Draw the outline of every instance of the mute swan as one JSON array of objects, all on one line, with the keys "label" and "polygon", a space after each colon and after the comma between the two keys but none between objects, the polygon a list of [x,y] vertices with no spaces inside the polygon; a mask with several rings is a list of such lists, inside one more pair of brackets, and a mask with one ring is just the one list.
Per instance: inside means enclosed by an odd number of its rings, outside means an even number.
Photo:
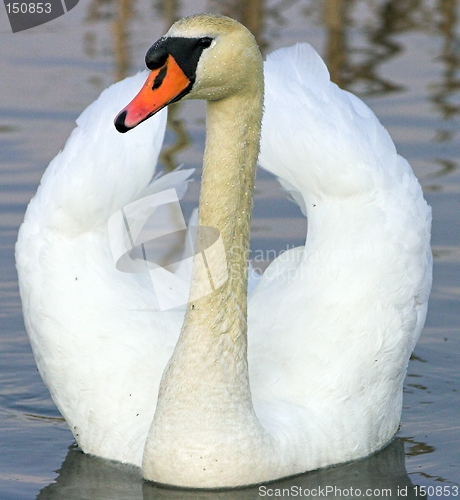
[{"label": "mute swan", "polygon": [[[93,125],[116,100],[100,101],[84,113],[64,152],[52,162],[26,215],[17,243],[17,262],[25,319],[39,370],[82,449],[90,454],[141,465],[145,479],[176,486],[198,488],[232,487],[263,482],[362,457],[382,448],[395,435],[400,419],[403,381],[408,361],[423,326],[431,283],[430,210],[408,163],[397,155],[392,141],[369,109],[357,98],[331,84],[324,63],[309,45],[302,45],[272,53],[265,64],[265,112],[261,131],[264,80],[260,53],[252,35],[237,22],[221,16],[198,15],[180,20],[147,51],[146,62],[151,72],[138,95],[116,116],[116,128],[123,133],[148,120],[122,139],[143,130],[132,143],[117,143],[103,122]],[[181,312],[140,314],[139,309],[151,307],[149,286],[143,276],[117,273],[107,244],[107,220],[112,213],[139,196],[149,180],[163,131],[159,110],[181,98],[207,99],[207,131],[198,224],[218,229],[224,244],[229,277],[219,289],[188,304],[181,330]],[[247,256],[254,178],[261,134],[260,164],[277,175],[308,214],[309,229],[305,247],[288,251],[270,265],[247,304]],[[97,154],[114,156],[99,166],[92,157],[79,160],[88,140],[88,154],[94,154],[96,144],[107,144]],[[130,94],[132,80],[113,87],[107,92]],[[195,268],[191,288],[203,285]],[[155,119],[151,129],[142,128]]]}]

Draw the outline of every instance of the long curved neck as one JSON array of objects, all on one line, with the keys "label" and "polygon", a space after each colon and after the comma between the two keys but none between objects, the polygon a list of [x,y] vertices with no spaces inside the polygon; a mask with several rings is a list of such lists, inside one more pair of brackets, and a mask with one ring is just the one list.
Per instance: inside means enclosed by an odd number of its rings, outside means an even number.
[{"label": "long curved neck", "polygon": [[[199,211],[199,225],[205,229],[203,235],[206,239],[206,228],[210,227],[218,230],[225,251],[226,265],[214,266],[218,278],[225,279],[225,273],[229,276],[224,284],[197,304],[190,307],[186,319],[185,326],[199,319],[202,308],[207,308],[215,314],[207,314],[209,321],[219,321],[218,308],[210,306],[217,301],[226,306],[226,318],[233,316],[227,333],[234,339],[246,332],[247,273],[249,246],[249,238],[256,164],[258,154],[262,106],[262,91],[248,98],[248,96],[236,96],[207,104],[207,133]],[[243,323],[236,319],[240,317],[244,318]]]},{"label": "long curved neck", "polygon": [[[208,405],[211,399],[217,404],[230,397],[247,402],[251,401],[248,382],[246,357],[247,335],[247,259],[249,248],[249,235],[256,162],[258,153],[261,116],[261,95],[255,95],[252,101],[236,96],[207,104],[207,134],[199,209],[199,226],[202,230],[198,237],[198,245],[204,249],[207,267],[205,271],[196,261],[191,286],[197,288],[196,298],[189,303],[181,334],[171,361],[170,367],[181,361],[180,373],[184,380],[174,380],[183,388],[187,386],[195,395],[196,401],[201,397]],[[217,228],[219,235],[215,251],[207,250],[207,232],[209,228]],[[209,286],[211,278],[214,291],[202,297],[199,290]],[[168,387],[174,381],[165,377]],[[218,286],[221,280],[226,280],[222,286]],[[218,249],[225,251],[225,257]],[[226,363],[219,362],[226,358]],[[202,254],[197,253],[199,260]]]},{"label": "long curved neck", "polygon": [[[207,102],[207,135],[199,211],[199,225],[204,228],[204,240],[209,227],[218,229],[225,253],[226,264],[218,254],[204,252],[211,270],[217,267],[217,280],[229,272],[225,283],[208,294],[189,303],[181,334],[162,380],[155,416],[144,453],[144,477],[161,482],[173,481],[177,485],[177,469],[184,470],[184,486],[195,486],[189,481],[196,481],[198,486],[212,486],[214,473],[217,481],[222,481],[221,469],[227,462],[230,470],[236,468],[229,463],[245,448],[251,462],[255,438],[259,442],[268,439],[254,413],[249,385],[247,362],[247,280],[250,220],[261,124],[263,91],[261,77],[250,89],[219,101]],[[195,261],[191,287],[203,287],[203,279]]]},{"label": "long curved neck", "polygon": [[[199,224],[198,247],[203,248],[207,266],[203,268],[196,259],[192,279],[192,295],[196,287],[195,296],[188,305],[183,328],[162,385],[166,391],[175,384],[194,392],[196,399],[203,397],[203,402],[228,397],[228,390],[236,397],[235,392],[240,392],[238,399],[250,401],[246,359],[247,307],[247,259],[249,247],[249,235],[256,162],[258,153],[262,104],[260,95],[255,95],[250,102],[242,97],[236,96],[207,104],[207,134],[199,209]],[[209,228],[217,229],[219,233],[216,250],[206,248]],[[179,379],[172,380],[173,373],[180,369]],[[201,297],[210,285],[215,290]],[[224,357],[229,361],[225,364],[218,363]],[[226,280],[222,286],[217,286],[220,280]],[[200,262],[203,253],[197,253]],[[218,392],[210,395],[216,386]],[[218,249],[224,249],[225,256],[221,253]],[[176,398],[173,404],[179,404]]]},{"label": "long curved neck", "polygon": [[[249,247],[249,235],[255,172],[259,144],[262,102],[262,92],[255,93],[251,96],[233,96],[219,101],[207,103],[207,134],[199,209],[199,225],[204,231],[198,235],[206,249],[207,228],[216,228],[219,233],[218,243],[224,244],[225,260],[219,252],[204,251],[211,276],[216,281],[227,278],[224,284],[203,297],[197,292],[198,298],[189,303],[181,334],[162,384],[162,389],[169,391],[171,387],[180,386],[182,390],[186,388],[194,393],[195,401],[202,398],[208,405],[211,399],[217,401],[229,398],[229,392],[240,401],[250,401],[246,356],[247,332],[247,259]],[[196,261],[191,286],[199,288],[210,286],[208,272],[203,274]],[[168,400],[168,405],[178,405],[180,398],[173,401]],[[160,390],[160,406],[162,396]]]}]

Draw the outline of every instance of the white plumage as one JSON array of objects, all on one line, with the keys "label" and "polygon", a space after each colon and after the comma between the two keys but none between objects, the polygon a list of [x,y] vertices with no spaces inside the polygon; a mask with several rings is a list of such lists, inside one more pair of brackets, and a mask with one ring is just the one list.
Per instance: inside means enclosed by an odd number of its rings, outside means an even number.
[{"label": "white plumage", "polygon": [[[81,116],[64,149],[51,163],[45,173],[36,195],[29,205],[18,239],[16,257],[25,322],[40,373],[79,444],[86,453],[140,465],[146,436],[152,421],[160,377],[177,338],[184,312],[155,312],[155,297],[149,275],[124,273],[117,270],[111,254],[108,230],[108,219],[114,212],[143,195],[153,175],[164,135],[166,112],[161,113],[127,135],[120,135],[113,126],[113,117],[142,84],[146,76],[144,72],[109,87]],[[184,172],[173,173],[171,185],[184,182]],[[160,189],[165,189],[164,180],[159,178]]]},{"label": "white plumage", "polygon": [[[368,107],[356,97],[331,83],[325,64],[309,45],[303,44],[272,53],[265,64],[266,90],[260,159],[261,166],[288,182],[301,194],[308,217],[308,233],[305,249],[295,249],[267,269],[249,303],[249,349],[251,384],[254,395],[263,400],[285,401],[302,408],[300,423],[287,424],[298,436],[299,446],[310,447],[314,467],[367,454],[384,445],[397,430],[401,411],[403,381],[410,355],[423,327],[431,285],[430,210],[423,198],[420,186],[406,160],[399,156],[388,134]],[[266,418],[262,409],[259,417]],[[309,425],[308,434],[303,427]]]},{"label": "white plumage", "polygon": [[[386,444],[398,428],[401,410],[403,381],[410,356],[424,324],[431,281],[430,225],[431,213],[409,164],[397,154],[389,135],[364,103],[331,83],[324,63],[309,45],[303,44],[271,53],[264,67],[266,90],[260,158],[261,165],[281,179],[308,213],[308,235],[305,247],[291,250],[270,264],[249,301],[248,333],[250,382],[257,416],[287,455],[302,456],[302,471],[365,456]],[[55,401],[84,452],[141,466],[145,440],[153,417],[161,375],[174,347],[183,319],[183,311],[155,312],[154,294],[148,275],[123,273],[116,270],[110,251],[107,228],[110,215],[141,196],[152,178],[163,137],[166,114],[161,113],[121,137],[113,127],[113,117],[144,83],[144,73],[109,87],[81,116],[63,151],[51,162],[28,209],[19,234],[16,255],[25,322],[39,370]],[[184,186],[188,173],[173,173],[166,186]]]}]

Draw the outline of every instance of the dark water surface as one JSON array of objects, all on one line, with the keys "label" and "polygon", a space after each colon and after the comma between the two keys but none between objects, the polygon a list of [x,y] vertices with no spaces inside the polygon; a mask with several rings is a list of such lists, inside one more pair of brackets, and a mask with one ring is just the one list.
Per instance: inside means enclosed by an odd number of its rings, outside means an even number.
[{"label": "dark water surface", "polygon": [[[257,35],[266,52],[300,41],[310,42],[326,60],[334,80],[363,98],[389,130],[400,153],[410,161],[433,208],[434,283],[426,327],[412,357],[405,385],[404,411],[398,438],[388,449],[366,460],[305,475],[269,486],[299,497],[320,487],[341,487],[344,497],[357,498],[356,490],[373,489],[372,498],[386,496],[380,488],[391,488],[393,498],[406,496],[413,499],[418,495],[410,484],[426,486],[430,498],[455,497],[454,485],[460,485],[460,284],[460,14],[457,0],[281,1],[206,1],[83,0],[68,14],[46,25],[12,35],[5,12],[0,6],[0,184],[1,188],[0,293],[0,499],[41,499],[259,498],[270,493],[256,488],[234,492],[203,494],[161,490],[142,482],[138,471],[85,456],[73,444],[73,439],[39,377],[24,330],[12,250],[24,212],[46,166],[63,145],[79,113],[110,83],[142,67],[145,50],[168,28],[174,18],[201,11],[225,12],[243,20]],[[262,267],[285,247],[302,244],[307,226],[296,206],[287,200],[270,175],[259,172],[254,213],[252,258]],[[168,149],[162,160],[163,165],[200,167],[204,138],[204,105],[193,101],[175,109],[167,136]],[[198,185],[192,185],[184,203],[189,210],[197,199]],[[341,498],[336,489],[328,498]]]}]

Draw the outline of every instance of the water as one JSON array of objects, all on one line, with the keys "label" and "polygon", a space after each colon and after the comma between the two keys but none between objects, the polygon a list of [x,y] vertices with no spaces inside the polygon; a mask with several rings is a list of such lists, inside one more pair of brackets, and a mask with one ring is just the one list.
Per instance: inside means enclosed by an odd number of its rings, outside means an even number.
[{"label": "water", "polygon": [[[267,51],[299,41],[308,41],[325,57],[334,79],[363,98],[390,131],[399,151],[410,161],[433,208],[434,283],[426,327],[415,350],[406,381],[403,416],[398,438],[390,448],[369,459],[276,483],[272,488],[283,488],[295,497],[293,486],[308,489],[331,486],[348,490],[348,497],[357,497],[355,488],[371,488],[373,497],[385,496],[380,488],[392,488],[392,497],[404,496],[404,487],[411,484],[426,486],[430,498],[454,496],[453,486],[460,484],[460,400],[459,396],[460,326],[460,43],[459,8],[456,0],[422,1],[314,1],[262,2],[263,17],[242,13],[225,1],[226,12],[242,16],[258,36]],[[173,17],[203,11],[223,12],[225,2],[157,2],[120,0],[118,4],[112,2],[82,1],[68,15],[23,33],[11,34],[4,11],[0,14],[1,66],[0,91],[1,211],[0,276],[1,329],[0,336],[0,499],[22,499],[184,498],[184,494],[143,484],[138,471],[85,456],[74,447],[72,435],[53,404],[37,372],[23,326],[12,248],[26,207],[48,162],[62,147],[78,115],[109,83],[142,67],[145,50],[167,29]],[[282,249],[303,243],[306,225],[298,209],[284,195],[269,174],[258,173],[253,229],[252,258],[262,267]],[[172,147],[163,158],[163,165],[200,166],[204,137],[204,106],[196,102],[176,107],[167,136],[167,145]],[[187,494],[187,498],[259,498],[265,491],[254,489],[216,494]],[[183,206],[188,210],[197,202],[198,185],[192,185]],[[130,19],[118,13],[134,10]],[[414,498],[418,493],[409,487],[408,496]],[[328,497],[338,497],[338,489]]]}]

